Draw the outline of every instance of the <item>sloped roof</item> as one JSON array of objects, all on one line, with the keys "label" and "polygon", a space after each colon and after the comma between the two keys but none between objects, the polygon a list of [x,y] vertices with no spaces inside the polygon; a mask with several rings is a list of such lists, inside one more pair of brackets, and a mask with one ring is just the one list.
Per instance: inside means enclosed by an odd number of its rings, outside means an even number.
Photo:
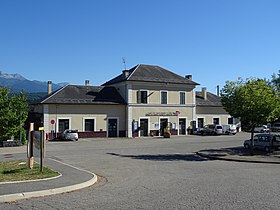
[{"label": "sloped roof", "polygon": [[202,95],[202,92],[200,91],[196,91],[196,105],[199,106],[220,106],[218,107],[222,106],[221,100],[219,96],[216,95],[209,92],[207,92],[207,99],[205,100]]},{"label": "sloped roof", "polygon": [[129,76],[125,77],[121,74],[103,84],[104,86],[109,85],[125,81],[133,81],[150,82],[169,83],[184,84],[195,85],[199,85],[199,84],[191,80],[176,74],[168,70],[158,66],[152,65],[138,64],[140,65],[135,66],[129,70],[127,70]]},{"label": "sloped roof", "polygon": [[41,103],[46,104],[126,104],[124,100],[118,92],[114,87],[94,86],[71,85],[67,85],[52,94],[45,99],[41,101]]}]

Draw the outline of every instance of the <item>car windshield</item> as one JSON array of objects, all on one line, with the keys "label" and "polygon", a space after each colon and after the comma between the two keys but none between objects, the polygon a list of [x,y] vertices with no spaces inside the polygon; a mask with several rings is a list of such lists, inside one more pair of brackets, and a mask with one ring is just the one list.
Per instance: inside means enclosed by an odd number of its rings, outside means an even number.
[{"label": "car windshield", "polygon": [[77,131],[73,130],[68,130],[67,133],[77,133]]}]

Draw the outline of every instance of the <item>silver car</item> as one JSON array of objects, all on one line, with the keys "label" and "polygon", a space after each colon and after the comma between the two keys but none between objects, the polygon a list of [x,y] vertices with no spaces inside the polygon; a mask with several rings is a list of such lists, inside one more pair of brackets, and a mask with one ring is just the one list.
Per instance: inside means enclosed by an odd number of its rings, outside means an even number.
[{"label": "silver car", "polygon": [[64,131],[62,135],[62,138],[65,140],[73,140],[78,141],[78,132],[76,130],[72,130],[68,129]]},{"label": "silver car", "polygon": [[[256,134],[253,139],[254,143],[254,149],[258,149],[263,150],[266,152],[269,152],[273,150],[277,150],[280,149],[280,135],[270,134]],[[252,148],[252,141],[250,140],[245,140],[244,143],[244,147],[247,149]]]}]

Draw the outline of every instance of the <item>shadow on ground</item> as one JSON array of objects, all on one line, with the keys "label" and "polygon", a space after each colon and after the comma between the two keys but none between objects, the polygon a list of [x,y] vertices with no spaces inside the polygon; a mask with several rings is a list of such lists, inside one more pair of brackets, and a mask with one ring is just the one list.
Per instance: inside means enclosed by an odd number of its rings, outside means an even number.
[{"label": "shadow on ground", "polygon": [[268,153],[264,151],[260,150],[253,150],[253,153],[250,149],[246,149],[243,147],[234,147],[230,148],[212,149],[205,150],[201,150],[197,153],[206,153],[212,156],[221,157],[230,155],[241,156],[252,156],[257,155],[264,156],[268,156],[272,155],[279,154],[279,151],[270,152]]},{"label": "shadow on ground", "polygon": [[125,155],[113,153],[107,153],[107,154],[120,157],[129,158],[140,160],[160,161],[207,161],[211,160],[205,157],[202,157],[198,155],[194,154],[166,154],[148,155]]}]

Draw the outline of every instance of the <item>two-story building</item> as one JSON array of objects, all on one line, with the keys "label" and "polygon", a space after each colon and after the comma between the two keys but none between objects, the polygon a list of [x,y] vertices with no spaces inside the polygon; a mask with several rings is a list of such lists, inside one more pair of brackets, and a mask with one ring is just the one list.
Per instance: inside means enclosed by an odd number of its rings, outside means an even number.
[{"label": "two-story building", "polygon": [[140,64],[130,69],[122,71],[118,76],[106,82],[101,86],[90,86],[88,81],[83,85],[68,85],[53,93],[49,90],[49,95],[36,106],[35,111],[42,114],[42,122],[47,133],[54,133],[61,132],[66,129],[75,129],[79,131],[80,137],[126,137],[149,136],[163,136],[164,128],[168,127],[173,135],[187,135],[187,128],[190,126],[195,128],[206,123],[213,123],[228,124],[230,117],[222,107],[218,96],[206,92],[200,93],[195,91],[196,86],[200,85],[192,80],[192,75],[187,75],[183,77],[159,66]]},{"label": "two-story building", "polygon": [[195,121],[196,116],[195,93],[195,88],[198,83],[192,81],[190,75],[183,77],[161,67],[157,66],[140,64],[129,70],[125,70],[118,76],[103,84],[105,86],[112,86],[117,89],[127,103],[126,108],[126,124],[127,136],[130,137],[134,136],[163,135],[163,129],[168,125],[171,129],[172,134],[186,135],[186,129],[189,125],[191,121]]}]

